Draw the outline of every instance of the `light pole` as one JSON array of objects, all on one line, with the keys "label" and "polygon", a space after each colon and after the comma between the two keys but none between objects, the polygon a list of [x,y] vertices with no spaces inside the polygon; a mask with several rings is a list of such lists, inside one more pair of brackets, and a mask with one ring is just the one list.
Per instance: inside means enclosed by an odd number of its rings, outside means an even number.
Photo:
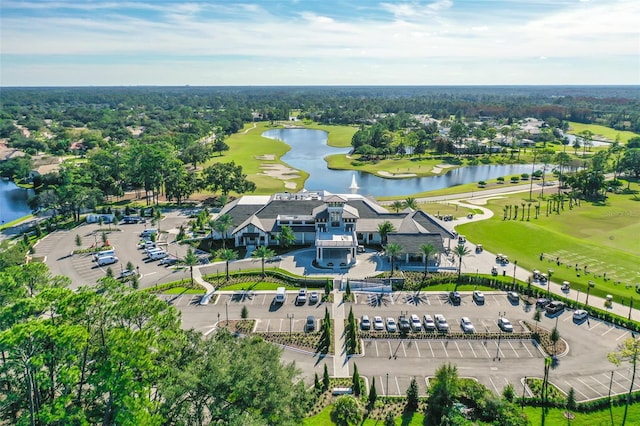
[{"label": "light pole", "polygon": [[521,404],[522,411],[524,410],[525,400],[525,392],[527,376],[525,376],[523,382],[523,390]]},{"label": "light pole", "polygon": [[292,334],[292,322],[294,318],[294,313],[290,313],[292,314],[287,314],[287,319],[289,319],[290,323],[290,337]]},{"label": "light pole", "polygon": [[386,391],[385,393],[387,397],[389,394],[389,373],[386,373]]},{"label": "light pole", "polygon": [[551,279],[554,272],[554,270],[552,269],[548,269],[548,273],[547,290],[547,297],[549,300],[550,291]]},{"label": "light pole", "polygon": [[514,264],[513,281],[513,285],[515,285],[516,281],[516,274],[517,260],[514,260]]},{"label": "light pole", "polygon": [[229,301],[228,300],[225,304],[226,320],[226,325],[228,326],[229,323],[228,308]]}]

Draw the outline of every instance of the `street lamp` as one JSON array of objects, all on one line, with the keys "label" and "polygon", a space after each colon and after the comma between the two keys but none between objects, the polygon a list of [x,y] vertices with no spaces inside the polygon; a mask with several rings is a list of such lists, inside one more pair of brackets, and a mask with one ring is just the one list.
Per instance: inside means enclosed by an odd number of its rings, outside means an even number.
[{"label": "street lamp", "polygon": [[514,260],[513,264],[514,264],[513,282],[514,286],[516,282],[516,274],[517,260]]},{"label": "street lamp", "polygon": [[294,314],[292,312],[291,314],[287,314],[287,319],[291,320],[290,321],[290,337],[292,333],[292,322],[294,318]]},{"label": "street lamp", "polygon": [[389,394],[389,373],[386,373],[386,393],[385,393],[387,397]]},{"label": "street lamp", "polygon": [[229,322],[229,318],[228,311],[229,299],[225,304],[226,320],[226,324],[228,327]]},{"label": "street lamp", "polygon": [[521,403],[522,411],[524,410],[525,400],[525,393],[527,376],[525,376],[523,382],[523,390]]}]

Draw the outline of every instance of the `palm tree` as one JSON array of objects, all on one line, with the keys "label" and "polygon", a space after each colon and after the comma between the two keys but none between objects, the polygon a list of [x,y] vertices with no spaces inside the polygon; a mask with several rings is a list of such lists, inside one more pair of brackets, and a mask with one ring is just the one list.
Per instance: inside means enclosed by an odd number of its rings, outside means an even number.
[{"label": "palm tree", "polygon": [[395,231],[395,228],[392,223],[388,221],[384,221],[384,222],[378,225],[378,231],[380,235],[382,244],[386,244],[387,239],[387,235]]},{"label": "palm tree", "polygon": [[454,250],[454,254],[458,256],[459,258],[458,279],[456,283],[456,287],[455,290],[457,290],[457,287],[460,281],[461,276],[461,272],[462,258],[470,253],[469,249],[464,245],[460,244],[456,246]]},{"label": "palm tree", "polygon": [[392,207],[395,211],[397,214],[401,208],[402,210],[404,206],[404,204],[402,201],[398,200],[397,200],[393,202]]},{"label": "palm tree", "polygon": [[229,279],[229,261],[237,260],[238,256],[238,252],[234,250],[230,249],[220,249],[216,252],[216,256],[226,262],[225,264],[226,268],[225,267],[226,281],[230,280]]},{"label": "palm tree", "polygon": [[404,206],[413,210],[417,210],[418,208],[417,200],[416,199],[411,197],[407,197],[404,201]]},{"label": "palm tree", "polygon": [[391,267],[391,275],[389,276],[393,276],[394,268],[395,257],[401,253],[403,249],[399,244],[395,243],[392,243],[387,245],[385,249],[385,253],[390,257]]},{"label": "palm tree", "polygon": [[186,255],[185,256],[183,260],[185,265],[189,266],[190,270],[191,286],[192,288],[194,286],[193,271],[193,267],[198,264],[198,258],[191,247],[189,247]]},{"label": "palm tree", "polygon": [[429,244],[424,244],[420,246],[420,251],[423,255],[425,259],[425,263],[423,280],[426,279],[426,276],[428,272],[428,263],[429,259],[436,251],[435,247],[433,245]]},{"label": "palm tree", "polygon": [[252,259],[253,258],[260,258],[261,260],[262,271],[262,275],[263,279],[265,275],[264,269],[265,265],[265,259],[273,257],[276,253],[271,249],[265,246],[258,246],[251,254]]},{"label": "palm tree", "polygon": [[215,219],[212,224],[213,229],[221,234],[222,241],[223,245],[223,249],[226,249],[226,242],[227,232],[233,225],[233,218],[228,214],[222,214]]}]

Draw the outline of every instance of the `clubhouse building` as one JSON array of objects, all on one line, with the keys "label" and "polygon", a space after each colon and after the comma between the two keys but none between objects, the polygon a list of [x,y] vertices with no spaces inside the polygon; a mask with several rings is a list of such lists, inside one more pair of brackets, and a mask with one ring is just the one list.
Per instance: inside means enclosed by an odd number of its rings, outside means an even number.
[{"label": "clubhouse building", "polygon": [[379,245],[383,243],[378,226],[385,222],[391,223],[394,230],[386,235],[387,243],[396,243],[402,247],[402,252],[398,259],[399,264],[424,264],[424,256],[420,251],[421,245],[430,244],[437,250],[434,258],[429,260],[430,269],[438,266],[440,256],[457,236],[441,224],[439,220],[421,211],[406,209],[397,213],[390,212],[374,200],[358,194],[335,194],[324,191],[303,191],[296,193],[279,193],[267,196],[245,195],[228,204],[220,211],[220,215],[227,214],[233,219],[233,229],[231,233],[237,247],[243,246],[250,250],[262,245],[271,246],[279,244],[279,236],[284,226],[289,226],[295,237],[294,244],[315,246],[315,263],[322,268],[348,268],[356,263],[358,253],[366,245]]}]

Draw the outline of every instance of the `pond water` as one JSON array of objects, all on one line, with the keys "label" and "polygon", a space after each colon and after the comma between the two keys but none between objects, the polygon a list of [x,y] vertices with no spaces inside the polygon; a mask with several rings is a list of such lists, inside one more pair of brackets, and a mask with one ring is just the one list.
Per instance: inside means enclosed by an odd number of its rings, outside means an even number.
[{"label": "pond water", "polygon": [[[305,188],[311,190],[327,190],[334,193],[349,193],[349,186],[355,173],[360,194],[378,196],[406,196],[421,192],[439,189],[501,177],[507,177],[524,173],[531,173],[532,168],[531,164],[516,165],[488,165],[470,166],[454,169],[442,175],[430,177],[421,177],[401,179],[387,179],[368,173],[349,170],[333,170],[327,169],[324,157],[333,154],[347,154],[351,148],[335,148],[327,145],[327,133],[319,130],[303,129],[274,129],[264,132],[261,136],[282,141],[292,147],[281,159],[294,168],[303,170],[310,175],[305,184]],[[536,165],[535,170],[542,167]]]},{"label": "pond water", "polygon": [[31,214],[32,212],[27,203],[28,198],[32,195],[32,191],[20,188],[10,181],[4,179],[0,179],[0,224],[4,224],[12,221],[24,216]]},{"label": "pond water", "polygon": [[[566,136],[570,142],[570,144],[566,147],[569,149],[573,149],[573,145],[575,142],[577,138],[577,136],[572,134],[564,134],[563,132],[562,136],[564,137]],[[591,142],[591,146],[593,147],[598,146],[609,146],[612,144],[609,142],[600,141],[596,140],[592,140]],[[580,141],[580,149],[578,150],[582,150],[582,141]]]}]

